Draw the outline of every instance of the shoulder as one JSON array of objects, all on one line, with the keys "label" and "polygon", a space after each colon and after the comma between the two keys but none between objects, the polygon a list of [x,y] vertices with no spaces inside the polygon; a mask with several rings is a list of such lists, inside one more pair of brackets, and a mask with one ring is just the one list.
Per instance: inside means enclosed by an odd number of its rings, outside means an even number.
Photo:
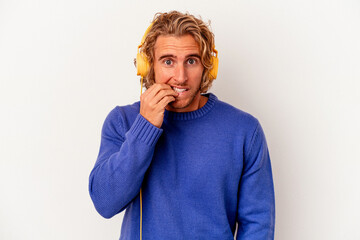
[{"label": "shoulder", "polygon": [[261,125],[259,121],[256,117],[251,114],[233,106],[228,103],[222,101],[217,99],[214,108],[213,114],[213,118],[217,118],[218,125],[221,125],[221,128],[232,134],[236,137],[238,143],[244,146],[244,151],[247,152],[251,151],[256,140],[265,139]]},{"label": "shoulder", "polygon": [[219,100],[216,96],[216,103],[214,107],[215,113],[217,115],[221,118],[223,123],[225,123],[229,124],[233,126],[238,126],[244,129],[245,128],[246,129],[255,130],[259,124],[259,123],[258,119],[251,114],[247,112],[221,100]]},{"label": "shoulder", "polygon": [[139,102],[135,102],[135,103],[127,105],[121,106],[115,106],[108,114],[106,118],[106,120],[113,122],[120,121],[123,119],[131,119],[135,114],[135,118],[139,111],[140,107],[140,103]]},{"label": "shoulder", "polygon": [[139,112],[140,107],[140,103],[139,102],[135,102],[135,103],[127,105],[121,106],[115,106],[108,114],[105,119],[103,126],[103,133],[108,132],[115,132],[121,135],[128,131],[128,130],[131,126]]}]

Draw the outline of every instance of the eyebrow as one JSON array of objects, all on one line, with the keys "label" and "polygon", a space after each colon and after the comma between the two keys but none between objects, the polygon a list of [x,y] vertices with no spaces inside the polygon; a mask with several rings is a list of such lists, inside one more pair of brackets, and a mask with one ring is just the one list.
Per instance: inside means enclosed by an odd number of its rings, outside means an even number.
[{"label": "eyebrow", "polygon": [[159,61],[165,58],[175,58],[175,56],[171,54],[167,54],[160,56],[158,59]]},{"label": "eyebrow", "polygon": [[[170,54],[166,54],[161,56],[158,58],[158,62],[159,61],[165,58],[176,58],[175,55]],[[199,58],[199,59],[201,58],[199,54],[190,54],[186,56],[186,58],[193,57]]]}]

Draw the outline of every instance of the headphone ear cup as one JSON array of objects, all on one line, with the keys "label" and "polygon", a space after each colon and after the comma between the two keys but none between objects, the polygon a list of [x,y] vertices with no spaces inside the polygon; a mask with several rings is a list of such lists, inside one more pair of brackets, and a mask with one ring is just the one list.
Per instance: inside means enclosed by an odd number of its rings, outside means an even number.
[{"label": "headphone ear cup", "polygon": [[146,77],[149,72],[150,68],[150,65],[143,53],[137,53],[136,61],[137,71],[137,75],[139,75],[144,78],[145,77]]},{"label": "headphone ear cup", "polygon": [[218,56],[212,56],[212,62],[213,66],[209,73],[209,76],[210,80],[213,80],[217,78],[218,67],[219,61],[217,57]]}]

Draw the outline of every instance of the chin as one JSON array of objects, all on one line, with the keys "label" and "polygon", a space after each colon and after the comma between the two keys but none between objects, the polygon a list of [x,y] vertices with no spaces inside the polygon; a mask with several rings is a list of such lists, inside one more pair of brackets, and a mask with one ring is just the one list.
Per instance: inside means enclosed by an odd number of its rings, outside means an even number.
[{"label": "chin", "polygon": [[188,107],[191,103],[192,102],[182,100],[178,101],[179,100],[175,100],[174,102],[169,103],[169,106],[174,109],[183,109]]}]

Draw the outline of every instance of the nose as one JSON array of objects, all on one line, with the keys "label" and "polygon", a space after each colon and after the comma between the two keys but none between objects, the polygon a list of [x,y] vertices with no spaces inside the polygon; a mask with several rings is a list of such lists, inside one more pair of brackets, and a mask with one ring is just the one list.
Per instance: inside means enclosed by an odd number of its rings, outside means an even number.
[{"label": "nose", "polygon": [[181,84],[185,83],[187,80],[187,72],[185,67],[184,64],[178,64],[176,67],[175,72],[175,76],[174,76],[176,81]]}]

